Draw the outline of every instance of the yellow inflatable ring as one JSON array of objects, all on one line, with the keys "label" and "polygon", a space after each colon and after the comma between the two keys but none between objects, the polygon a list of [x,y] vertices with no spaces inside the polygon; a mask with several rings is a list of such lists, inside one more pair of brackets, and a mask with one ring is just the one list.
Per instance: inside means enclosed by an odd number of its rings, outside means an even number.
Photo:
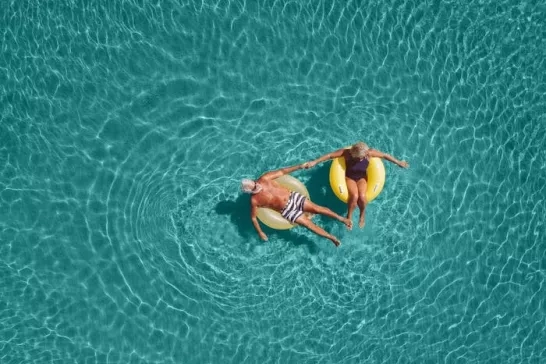
[{"label": "yellow inflatable ring", "polygon": [[[274,210],[267,208],[258,208],[257,216],[263,223],[271,228],[280,230],[284,230],[292,228],[296,225],[290,223],[289,221],[282,217],[280,213]],[[277,182],[292,191],[298,192],[305,196],[309,199],[309,194],[307,188],[297,179],[289,175],[284,175],[274,180]]]},{"label": "yellow inflatable ring", "polygon": [[[367,170],[367,187],[366,196],[369,203],[380,194],[384,186],[385,180],[385,168],[381,159],[380,158],[372,157]],[[348,191],[345,177],[346,165],[345,158],[343,156],[333,159],[330,169],[329,177],[330,185],[335,195],[341,200],[346,203],[348,202]]]}]

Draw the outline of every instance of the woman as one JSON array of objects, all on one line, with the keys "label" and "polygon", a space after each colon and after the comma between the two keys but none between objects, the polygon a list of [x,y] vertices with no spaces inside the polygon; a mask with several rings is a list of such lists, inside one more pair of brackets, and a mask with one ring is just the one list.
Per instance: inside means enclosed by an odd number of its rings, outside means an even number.
[{"label": "woman", "polygon": [[349,149],[344,148],[325,155],[315,160],[304,164],[304,168],[309,168],[313,167],[317,164],[325,161],[343,156],[346,163],[346,171],[345,178],[349,194],[347,219],[351,219],[354,210],[357,204],[360,210],[359,227],[365,226],[365,210],[367,203],[366,195],[367,185],[367,176],[366,171],[368,167],[370,158],[375,157],[385,159],[403,168],[409,168],[407,161],[400,161],[390,155],[374,149],[369,148],[368,145],[362,142],[358,142]]}]

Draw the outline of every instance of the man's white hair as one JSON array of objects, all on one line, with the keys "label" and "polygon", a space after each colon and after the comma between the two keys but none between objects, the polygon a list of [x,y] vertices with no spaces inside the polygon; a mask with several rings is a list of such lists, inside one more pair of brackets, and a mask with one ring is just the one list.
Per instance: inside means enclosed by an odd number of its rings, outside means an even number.
[{"label": "man's white hair", "polygon": [[256,185],[254,181],[250,179],[246,179],[246,178],[241,180],[241,188],[244,193],[252,193]]}]

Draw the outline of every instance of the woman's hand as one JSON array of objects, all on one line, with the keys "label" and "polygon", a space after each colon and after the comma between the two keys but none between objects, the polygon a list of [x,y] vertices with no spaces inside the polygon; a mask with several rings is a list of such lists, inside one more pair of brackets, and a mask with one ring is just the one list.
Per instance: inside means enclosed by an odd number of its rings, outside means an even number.
[{"label": "woman's hand", "polygon": [[317,164],[317,163],[313,161],[311,162],[307,162],[302,164],[302,167],[305,169],[309,169],[313,167]]},{"label": "woman's hand", "polygon": [[408,168],[409,166],[408,162],[404,161],[401,161],[399,164],[400,167],[403,168]]},{"label": "woman's hand", "polygon": [[266,234],[262,232],[259,233],[260,238],[264,241],[268,241],[268,238]]}]

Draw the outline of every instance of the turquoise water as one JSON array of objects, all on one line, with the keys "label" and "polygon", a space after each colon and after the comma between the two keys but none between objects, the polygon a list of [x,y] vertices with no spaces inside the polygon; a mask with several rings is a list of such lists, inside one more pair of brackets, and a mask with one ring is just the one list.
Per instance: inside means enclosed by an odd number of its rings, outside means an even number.
[{"label": "turquoise water", "polygon": [[[546,5],[537,1],[379,1],[365,2],[294,1],[4,1],[0,6],[0,275],[0,363],[546,363],[546,77]],[[256,177],[265,171],[306,161],[359,140],[411,163],[407,171],[386,162],[387,182],[381,195],[368,206],[366,228],[349,231],[335,221],[318,217],[316,222],[343,240],[340,249],[300,227],[282,233],[266,229],[270,242],[260,242],[249,220],[249,198],[240,194],[239,179]],[[327,163],[294,175],[306,184],[314,201],[343,214],[346,210],[329,189]]]}]

